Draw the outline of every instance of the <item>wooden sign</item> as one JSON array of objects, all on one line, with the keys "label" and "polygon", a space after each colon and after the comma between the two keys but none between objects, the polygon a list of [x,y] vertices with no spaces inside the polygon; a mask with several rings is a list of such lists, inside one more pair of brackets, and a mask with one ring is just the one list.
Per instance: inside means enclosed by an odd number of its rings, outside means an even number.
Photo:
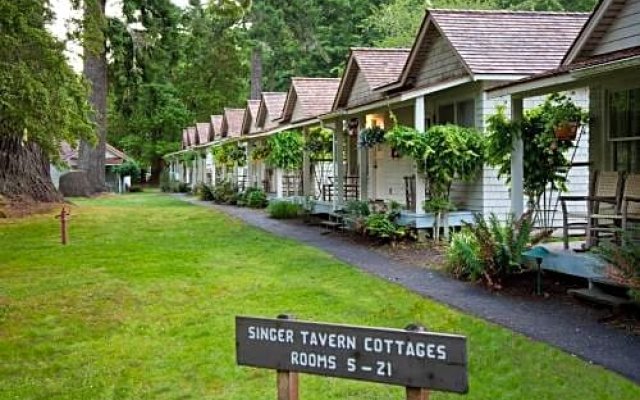
[{"label": "wooden sign", "polygon": [[236,346],[237,364],[242,365],[362,380],[398,385],[415,388],[427,388],[435,390],[463,393],[468,391],[466,340],[465,336],[381,328],[374,328],[306,322],[293,320],[244,317],[236,317]]}]

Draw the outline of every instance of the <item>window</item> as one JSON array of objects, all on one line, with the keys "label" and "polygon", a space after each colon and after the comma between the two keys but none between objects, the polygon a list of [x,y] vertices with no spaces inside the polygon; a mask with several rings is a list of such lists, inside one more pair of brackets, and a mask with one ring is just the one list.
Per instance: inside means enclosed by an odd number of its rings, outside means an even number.
[{"label": "window", "polygon": [[640,88],[635,88],[631,89],[617,90],[609,93],[608,102],[609,140],[612,144],[613,150],[613,160],[615,169],[619,171],[640,171]]},{"label": "window", "polygon": [[451,123],[466,127],[475,127],[475,105],[474,100],[467,100],[458,102],[440,105],[438,107],[437,124],[444,124]]},{"label": "window", "polygon": [[616,91],[611,92],[609,98],[609,136],[610,140],[630,139],[633,138],[640,139],[640,87],[635,89]]}]

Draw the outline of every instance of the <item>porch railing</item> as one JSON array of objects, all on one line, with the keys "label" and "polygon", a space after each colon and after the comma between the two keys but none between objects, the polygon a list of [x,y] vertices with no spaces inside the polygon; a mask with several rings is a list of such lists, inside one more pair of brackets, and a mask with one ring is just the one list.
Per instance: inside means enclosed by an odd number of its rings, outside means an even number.
[{"label": "porch railing", "polygon": [[[343,193],[344,191],[343,201],[358,200],[360,195],[359,190],[359,176],[346,176],[343,186]],[[322,185],[322,201],[329,202],[333,201],[335,189],[335,185],[333,181],[333,178],[329,178],[330,183]]]}]

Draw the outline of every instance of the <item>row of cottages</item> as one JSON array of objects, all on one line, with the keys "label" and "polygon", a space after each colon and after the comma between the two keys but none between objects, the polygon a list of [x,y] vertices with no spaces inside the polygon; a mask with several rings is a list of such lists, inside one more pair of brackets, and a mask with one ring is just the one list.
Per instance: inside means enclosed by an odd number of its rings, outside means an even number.
[{"label": "row of cottages", "polygon": [[[559,91],[583,87],[588,87],[590,96],[589,106],[590,120],[590,131],[588,159],[592,176],[597,177],[596,171],[613,171],[627,174],[623,191],[625,197],[623,203],[635,222],[640,221],[640,0],[601,0],[598,4],[572,45],[563,57],[560,66],[529,78],[495,88],[488,93],[491,98],[502,98],[509,95],[513,119],[521,118],[523,105],[533,97]],[[522,143],[515,141],[512,156],[512,169],[514,193],[511,208],[516,213],[522,213],[525,201],[522,196],[523,156]]]},{"label": "row of cottages", "polygon": [[[251,100],[245,109],[225,109],[220,129],[215,128],[212,116],[210,142],[194,144],[191,140],[196,137],[197,127],[187,128],[183,134],[183,148],[192,150],[235,140],[247,147],[247,166],[234,171],[226,171],[202,161],[177,162],[179,153],[172,155],[172,170],[184,169],[176,177],[188,183],[215,182],[221,176],[234,178],[238,184],[263,187],[272,197],[285,198],[297,195],[313,196],[318,210],[336,210],[352,199],[367,201],[397,201],[405,206],[403,221],[421,227],[431,227],[433,217],[422,210],[425,197],[424,181],[418,175],[418,168],[410,158],[398,156],[388,145],[382,144],[369,148],[359,146],[360,132],[365,127],[390,127],[392,113],[399,123],[424,131],[432,125],[450,123],[484,130],[487,118],[494,113],[498,104],[509,106],[508,96],[490,95],[491,89],[509,82],[515,82],[558,67],[589,17],[587,13],[428,10],[411,49],[352,48],[349,53],[346,69],[340,79],[310,78],[293,78],[288,93],[264,92],[259,100]],[[271,136],[290,129],[299,129],[306,133],[316,125],[333,130],[333,159],[311,165],[306,152],[301,172],[281,171],[271,168],[262,160],[253,160],[250,153]],[[486,166],[473,182],[456,183],[452,189],[452,199],[460,211],[449,214],[449,225],[456,225],[475,212],[505,214],[512,208],[512,196],[508,185],[498,178],[495,168]],[[570,191],[575,194],[586,195],[588,183],[588,133],[583,132],[571,157],[580,167],[572,168],[569,178]],[[566,93],[582,106],[588,107],[589,90],[574,84]],[[524,109],[537,105],[545,97],[531,96],[523,104]]]}]

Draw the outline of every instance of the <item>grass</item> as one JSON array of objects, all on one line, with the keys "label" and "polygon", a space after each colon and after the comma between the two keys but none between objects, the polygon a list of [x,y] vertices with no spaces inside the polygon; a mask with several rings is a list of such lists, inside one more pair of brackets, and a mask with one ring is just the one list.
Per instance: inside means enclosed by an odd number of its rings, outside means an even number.
[{"label": "grass", "polygon": [[[522,336],[422,298],[392,284],[362,273],[318,250],[259,231],[226,216],[161,195],[147,193],[78,201],[72,212],[69,246],[60,246],[57,221],[50,214],[0,222],[0,399],[275,399],[275,372],[235,366],[234,316],[238,314],[270,317],[285,312],[310,320],[401,328],[410,322],[420,322],[434,330],[468,335],[470,354],[470,399],[640,399],[640,387],[609,371]],[[403,399],[403,388],[305,375],[301,377],[301,399]],[[433,399],[458,398],[452,394],[434,393]]]}]

